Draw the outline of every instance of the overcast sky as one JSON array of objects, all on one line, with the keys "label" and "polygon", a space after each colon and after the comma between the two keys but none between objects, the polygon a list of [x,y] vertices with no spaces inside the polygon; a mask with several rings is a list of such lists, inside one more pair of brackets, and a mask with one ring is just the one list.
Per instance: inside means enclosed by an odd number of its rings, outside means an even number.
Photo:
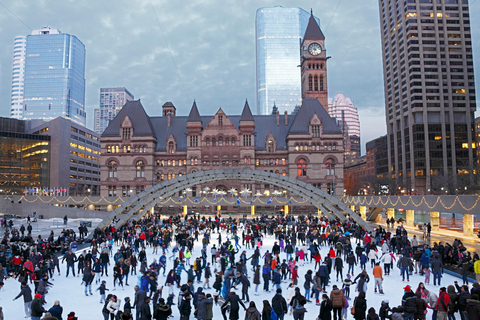
[{"label": "overcast sky", "polygon": [[[330,57],[328,71],[329,96],[342,92],[353,100],[360,112],[362,151],[366,142],[385,133],[384,98],[378,0],[341,0],[291,1],[247,0],[194,0],[190,1],[148,0],[0,0],[0,116],[9,116],[13,43],[15,35],[27,35],[33,30],[47,25],[78,37],[86,45],[86,99],[87,127],[93,128],[93,109],[99,106],[99,88],[104,87],[125,87],[133,93],[136,99],[140,98],[149,115],[161,115],[161,104],[167,101],[173,101],[179,115],[187,115],[195,98],[201,114],[212,114],[221,107],[227,114],[239,114],[247,98],[253,113],[256,109],[255,32],[255,13],[258,8],[279,5],[286,7],[300,7],[306,10],[312,9],[321,22],[321,27],[326,36],[326,49]],[[476,79],[479,84],[480,38],[480,0],[470,0],[471,25]],[[158,17],[157,22],[152,5]]]}]

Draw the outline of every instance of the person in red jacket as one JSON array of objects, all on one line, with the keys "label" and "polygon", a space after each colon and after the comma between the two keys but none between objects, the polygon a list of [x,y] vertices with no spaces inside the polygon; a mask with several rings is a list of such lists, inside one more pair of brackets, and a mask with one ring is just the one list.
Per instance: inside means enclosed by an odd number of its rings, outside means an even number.
[{"label": "person in red jacket", "polygon": [[17,254],[12,258],[12,262],[14,269],[14,271],[17,275],[19,271],[20,271],[22,262],[21,257]]},{"label": "person in red jacket", "polygon": [[446,287],[441,287],[439,297],[437,301],[436,306],[435,308],[438,310],[437,315],[437,320],[447,320],[448,312],[448,307],[450,300],[450,298],[446,291]]}]

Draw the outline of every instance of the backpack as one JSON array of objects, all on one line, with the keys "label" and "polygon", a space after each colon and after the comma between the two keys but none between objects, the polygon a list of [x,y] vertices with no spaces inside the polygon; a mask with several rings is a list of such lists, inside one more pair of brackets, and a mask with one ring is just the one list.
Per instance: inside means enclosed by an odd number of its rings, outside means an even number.
[{"label": "backpack", "polygon": [[272,308],[270,316],[270,320],[277,320],[278,318],[278,317],[274,310]]}]

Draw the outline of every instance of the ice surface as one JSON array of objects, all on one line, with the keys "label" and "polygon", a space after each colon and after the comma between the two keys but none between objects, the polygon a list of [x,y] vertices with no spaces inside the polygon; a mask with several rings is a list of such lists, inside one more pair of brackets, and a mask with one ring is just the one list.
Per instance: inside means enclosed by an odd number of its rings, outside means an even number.
[{"label": "ice surface", "polygon": [[[103,319],[101,311],[104,305],[99,303],[100,297],[95,281],[91,288],[95,291],[93,296],[85,296],[81,276],[73,277],[70,273],[69,277],[65,277],[66,264],[60,264],[61,276],[55,273],[53,281],[54,285],[46,296],[47,302],[44,306],[47,310],[52,307],[55,300],[59,300],[63,309],[63,319],[70,311],[74,311],[80,320],[88,320]],[[403,293],[403,289],[408,283],[414,291],[420,282],[424,282],[424,276],[414,275],[410,276],[410,282],[403,282],[399,274],[399,269],[395,267],[389,276],[385,276],[383,285],[385,294],[374,293],[374,284],[372,270],[368,261],[367,271],[371,279],[368,284],[367,301],[368,308],[373,307],[378,311],[382,300],[389,299],[391,308],[400,304]],[[20,282],[11,278],[5,281],[4,287],[0,291],[0,305],[3,309],[5,320],[21,319],[25,317],[22,296],[15,301],[11,301],[20,291]],[[122,301],[121,309],[123,310],[124,297],[130,297],[132,304],[134,299],[134,287],[137,283],[135,276],[129,276],[129,286],[125,286],[124,290],[118,288],[113,292],[113,264],[109,270],[109,276],[100,278],[107,281],[108,293],[116,294]],[[249,268],[248,273],[252,286],[249,291],[251,300],[255,302],[257,307],[261,313],[264,298],[270,301],[275,293],[274,289],[268,293],[263,291],[263,280],[258,290],[260,295],[254,296],[253,274],[249,259],[248,264]],[[307,263],[303,266],[299,266],[299,279],[298,286],[304,295],[304,276],[309,269],[314,270],[314,263]],[[318,316],[319,307],[315,305],[314,297],[306,306],[308,312],[305,315],[305,320],[314,320]],[[266,236],[264,240],[264,244],[261,250],[262,256],[266,250],[271,250],[275,240],[273,236]],[[461,279],[445,274],[442,279],[442,286],[447,286],[457,280],[461,283]],[[148,264],[161,255],[161,249],[158,250],[160,254],[152,255],[152,248],[147,248],[148,258]],[[196,257],[200,256],[201,243],[196,241],[191,261]],[[327,290],[328,295],[331,289],[331,285],[336,284],[341,288],[341,281],[336,282],[334,269],[332,272],[330,285]],[[220,310],[220,306],[213,305],[214,319],[223,319]],[[213,243],[217,244],[217,234],[213,234],[211,244],[207,250],[208,256],[207,262],[211,262],[210,248]],[[174,319],[180,319],[177,305],[172,306]],[[438,295],[439,286],[427,285],[425,286]],[[356,294],[352,286],[349,303],[351,307]],[[167,271],[173,268],[173,260],[167,260]],[[160,288],[164,283],[166,278],[160,275],[158,283]],[[322,247],[321,252],[322,260],[329,248]],[[281,287],[285,296],[288,283],[282,283]],[[177,302],[178,289],[174,288],[175,298],[173,302]],[[361,271],[359,266],[355,266],[355,276]],[[186,273],[182,273],[182,283],[186,283]],[[166,286],[162,297],[167,298],[168,291]],[[247,250],[247,257],[251,256],[254,250]],[[240,319],[244,319],[244,312],[241,307]],[[207,289],[205,293],[214,293],[215,289]],[[281,252],[280,256],[282,260],[286,258],[286,254]],[[291,315],[287,314],[284,319],[294,319]],[[215,279],[213,276],[210,280],[210,288]],[[431,312],[430,308],[426,319],[430,319]],[[344,272],[344,277],[348,268],[345,263]],[[348,319],[353,319],[352,315],[348,312]],[[227,235],[223,232],[222,239],[226,239]],[[194,285],[196,290],[199,284],[195,281]],[[30,284],[32,291],[34,290],[34,285]],[[192,313],[190,318],[194,320],[192,307]],[[433,274],[430,282],[433,283]],[[242,295],[237,289],[237,294]]]}]

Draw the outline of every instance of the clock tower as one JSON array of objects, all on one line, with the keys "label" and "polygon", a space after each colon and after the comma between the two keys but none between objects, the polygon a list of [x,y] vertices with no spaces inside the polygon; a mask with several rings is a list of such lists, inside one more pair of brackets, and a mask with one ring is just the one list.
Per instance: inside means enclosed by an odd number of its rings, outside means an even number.
[{"label": "clock tower", "polygon": [[307,99],[314,98],[318,99],[321,104],[328,113],[328,101],[327,78],[327,61],[330,57],[327,57],[324,42],[325,44],[325,37],[314,17],[312,11],[301,45],[301,65],[302,87],[302,99]]}]

